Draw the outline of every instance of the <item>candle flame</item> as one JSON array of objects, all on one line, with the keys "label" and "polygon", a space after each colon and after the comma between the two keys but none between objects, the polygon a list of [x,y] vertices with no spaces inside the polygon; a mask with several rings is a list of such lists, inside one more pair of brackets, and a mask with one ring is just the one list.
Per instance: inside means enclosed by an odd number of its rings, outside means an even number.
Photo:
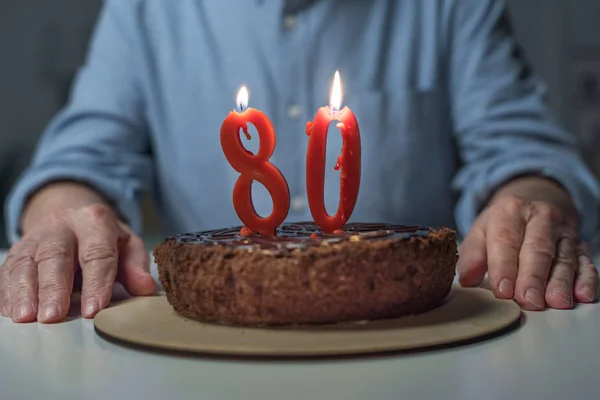
[{"label": "candle flame", "polygon": [[333,85],[332,87],[330,101],[330,108],[333,113],[335,113],[339,111],[341,107],[342,99],[342,93],[340,76],[339,71],[336,71],[334,77]]},{"label": "candle flame", "polygon": [[242,86],[239,90],[238,92],[236,101],[237,105],[239,111],[245,111],[248,107],[249,94],[247,89],[246,86]]}]

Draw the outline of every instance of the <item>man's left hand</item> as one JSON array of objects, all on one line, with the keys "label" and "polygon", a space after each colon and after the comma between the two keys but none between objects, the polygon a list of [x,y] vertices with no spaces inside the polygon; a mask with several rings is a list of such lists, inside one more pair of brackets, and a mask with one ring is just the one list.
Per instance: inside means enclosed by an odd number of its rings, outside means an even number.
[{"label": "man's left hand", "polygon": [[568,195],[554,184],[539,180],[514,185],[493,198],[474,224],[461,246],[458,267],[462,286],[475,286],[480,285],[487,271],[491,288],[496,297],[515,300],[523,308],[529,310],[541,310],[547,307],[561,309],[572,308],[575,302],[587,303],[596,301],[599,285],[598,272],[592,262],[585,243],[580,241],[576,233],[576,222],[572,208]]}]

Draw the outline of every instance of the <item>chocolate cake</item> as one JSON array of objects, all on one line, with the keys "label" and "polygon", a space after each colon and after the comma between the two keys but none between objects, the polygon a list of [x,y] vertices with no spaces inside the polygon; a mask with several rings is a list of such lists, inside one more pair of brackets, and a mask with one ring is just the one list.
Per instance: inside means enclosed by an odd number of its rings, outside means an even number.
[{"label": "chocolate cake", "polygon": [[457,260],[456,232],[446,228],[435,229],[381,224],[349,224],[343,227],[343,232],[334,234],[322,234],[317,226],[309,223],[281,225],[275,237],[240,236],[240,227],[229,229],[183,234],[168,238],[156,247],[153,253],[158,267],[159,277],[169,302],[176,311],[186,317],[203,321],[232,325],[253,326],[317,324],[389,318],[421,313],[440,305],[451,289]]}]

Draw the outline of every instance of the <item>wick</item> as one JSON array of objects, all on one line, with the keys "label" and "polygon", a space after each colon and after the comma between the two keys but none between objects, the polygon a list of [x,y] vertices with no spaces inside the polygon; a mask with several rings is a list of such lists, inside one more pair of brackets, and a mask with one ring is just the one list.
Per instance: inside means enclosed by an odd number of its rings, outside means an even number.
[{"label": "wick", "polygon": [[236,111],[240,113],[245,111],[247,110],[247,106],[245,106],[242,104],[238,104],[236,108]]}]

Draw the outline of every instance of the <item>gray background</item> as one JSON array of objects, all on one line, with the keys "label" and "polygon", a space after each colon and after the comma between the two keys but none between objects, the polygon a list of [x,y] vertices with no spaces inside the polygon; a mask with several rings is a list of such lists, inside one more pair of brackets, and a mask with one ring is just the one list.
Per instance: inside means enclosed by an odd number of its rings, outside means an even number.
[{"label": "gray background", "polygon": [[[0,8],[0,144],[0,197],[2,201],[17,176],[26,165],[39,135],[52,116],[63,104],[69,91],[71,79],[83,58],[101,0],[1,0]],[[549,85],[551,106],[562,122],[575,132],[581,139],[586,159],[597,175],[600,176],[600,59],[600,0],[513,0],[509,2],[518,37],[537,73],[543,77]],[[151,244],[160,238],[160,229],[150,203],[146,198],[143,205],[146,223],[145,239]],[[0,247],[7,247],[3,228],[0,234]],[[0,212],[0,225],[4,218]]]}]

